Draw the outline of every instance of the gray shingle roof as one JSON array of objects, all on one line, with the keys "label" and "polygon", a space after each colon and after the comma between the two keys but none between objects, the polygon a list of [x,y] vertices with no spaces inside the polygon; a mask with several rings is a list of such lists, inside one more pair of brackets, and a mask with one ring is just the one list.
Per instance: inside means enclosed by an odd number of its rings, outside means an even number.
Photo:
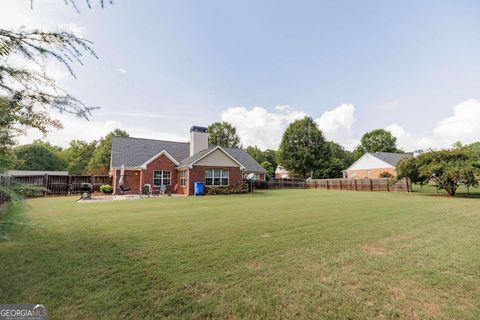
[{"label": "gray shingle roof", "polygon": [[179,162],[189,156],[189,143],[167,141],[147,139],[126,137],[112,137],[112,152],[111,167],[119,167],[123,165],[126,167],[139,167],[161,151],[164,150]]},{"label": "gray shingle roof", "polygon": [[227,152],[245,167],[245,171],[256,172],[265,173],[266,171],[255,159],[248,154],[245,150],[237,148],[222,148]]},{"label": "gray shingle roof", "polygon": [[398,153],[378,152],[373,152],[375,153],[370,153],[370,154],[383,161],[395,167],[399,161],[406,157],[411,157],[414,155],[410,153]]},{"label": "gray shingle roof", "polygon": [[181,165],[184,166],[190,165],[203,156],[209,152],[217,146],[209,146],[209,148],[205,150],[203,150],[197,153],[192,156],[186,158],[181,161]]},{"label": "gray shingle roof", "polygon": [[[112,137],[112,153],[111,166],[117,168],[123,165],[126,167],[139,167],[161,151],[165,150],[182,165],[189,165],[217,146],[210,146],[209,148],[189,157],[189,152],[190,144],[187,143],[137,138],[125,137]],[[236,148],[223,148],[226,152],[244,166],[246,171],[265,173],[265,169],[244,150]]]}]

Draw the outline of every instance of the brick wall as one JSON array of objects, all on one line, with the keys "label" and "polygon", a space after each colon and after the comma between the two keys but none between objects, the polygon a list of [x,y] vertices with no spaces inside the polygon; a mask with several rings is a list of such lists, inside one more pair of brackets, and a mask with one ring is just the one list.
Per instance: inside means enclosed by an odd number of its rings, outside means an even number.
[{"label": "brick wall", "polygon": [[242,173],[239,167],[221,167],[199,166],[194,165],[192,169],[189,170],[190,179],[189,184],[189,195],[194,195],[194,182],[205,182],[205,170],[214,169],[220,169],[229,170],[229,184],[234,185],[242,183],[243,179],[242,177]]},{"label": "brick wall", "polygon": [[162,154],[162,155],[157,158],[147,165],[147,167],[142,173],[143,177],[142,178],[142,185],[147,184],[151,184],[154,189],[159,189],[159,187],[154,187],[153,182],[153,172],[157,170],[165,170],[171,172],[171,183],[172,193],[174,192],[173,189],[176,183],[179,187],[179,179],[178,172],[174,163],[166,156]]},{"label": "brick wall", "polygon": [[[131,189],[130,193],[137,194],[140,192],[140,170],[125,170],[124,179],[124,186]],[[113,191],[117,194],[120,194],[121,192],[119,188],[120,170],[117,170],[115,175],[116,183],[115,182],[116,190]]]},{"label": "brick wall", "polygon": [[350,170],[347,172],[348,176],[348,178],[355,179],[359,179],[368,178],[372,179],[379,178],[381,173],[386,172],[390,173],[391,174],[395,177],[397,174],[396,169],[392,168],[378,168],[380,169],[360,170]]}]

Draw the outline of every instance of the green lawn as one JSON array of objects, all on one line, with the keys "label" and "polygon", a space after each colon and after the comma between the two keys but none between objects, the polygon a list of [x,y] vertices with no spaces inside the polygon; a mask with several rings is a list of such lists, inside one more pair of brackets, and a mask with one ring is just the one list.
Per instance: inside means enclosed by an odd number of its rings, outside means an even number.
[{"label": "green lawn", "polygon": [[415,193],[383,193],[307,190],[260,191],[253,195],[182,197],[101,203],[77,204],[72,197],[29,200],[24,219],[35,226],[12,231],[12,241],[0,242],[0,303],[41,303],[48,304],[50,319],[108,319],[129,318],[142,319],[179,318],[256,319],[260,318],[417,319],[480,319],[480,200],[473,198],[453,198]]}]

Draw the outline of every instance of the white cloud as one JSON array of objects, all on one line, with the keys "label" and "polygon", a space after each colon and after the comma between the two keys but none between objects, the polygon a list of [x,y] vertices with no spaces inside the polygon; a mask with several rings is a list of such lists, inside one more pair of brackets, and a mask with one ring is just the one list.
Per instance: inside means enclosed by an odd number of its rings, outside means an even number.
[{"label": "white cloud", "polygon": [[386,127],[385,129],[391,132],[397,139],[397,146],[402,149],[406,151],[414,151],[420,149],[426,149],[431,148],[434,144],[433,139],[428,137],[416,137],[410,133],[406,131],[403,127],[395,123]]},{"label": "white cloud", "polygon": [[319,127],[323,132],[328,140],[331,140],[343,145],[350,149],[352,148],[352,144],[357,144],[352,138],[353,134],[352,127],[356,121],[354,114],[355,112],[355,107],[351,104],[341,104],[341,105],[332,110],[323,113],[320,117],[315,120]]},{"label": "white cloud", "polygon": [[453,116],[446,118],[440,122],[433,132],[436,139],[440,144],[451,144],[457,141],[461,141],[464,143],[471,143],[480,140],[480,101],[471,99],[460,103],[453,108],[454,112]]},{"label": "white cloud", "polygon": [[287,106],[276,106],[276,111],[272,112],[260,107],[255,107],[250,110],[243,107],[236,107],[230,108],[222,112],[221,119],[230,123],[235,126],[241,139],[242,144],[246,146],[252,145],[256,145],[262,149],[271,148],[275,149],[279,146],[283,132],[292,121],[305,117],[307,115],[302,111],[297,111],[293,110]]},{"label": "white cloud", "polygon": [[[269,111],[260,107],[255,107],[250,110],[244,107],[230,108],[223,112],[221,117],[223,121],[229,122],[236,127],[243,144],[246,146],[251,145],[256,145],[263,149],[269,148],[278,149],[284,131],[290,123],[307,115],[305,112],[293,109],[287,105],[275,106],[275,111]],[[341,144],[351,149],[355,145],[357,141],[352,139],[352,127],[356,120],[354,116],[355,108],[352,104],[343,104],[338,107],[326,112],[315,120],[325,135],[328,140],[332,140]]]},{"label": "white cloud", "polygon": [[48,141],[55,145],[66,147],[72,139],[76,139],[90,141],[96,140],[107,134],[117,128],[127,131],[131,136],[136,137],[155,139],[179,141],[188,141],[188,134],[186,131],[185,135],[179,135],[174,133],[164,132],[140,126],[132,126],[116,120],[105,120],[107,121],[92,120],[88,121],[84,119],[76,117],[70,114],[62,114],[54,113],[53,117],[60,120],[64,127],[62,130],[52,130],[45,138],[38,130],[28,129],[26,136],[20,136],[18,140],[19,144],[24,144],[29,143],[36,139],[40,139]]},{"label": "white cloud", "polygon": [[453,115],[440,121],[433,130],[431,136],[421,137],[408,132],[398,124],[393,124],[385,128],[391,131],[393,135],[397,137],[399,147],[409,151],[417,149],[434,148],[443,148],[452,146],[456,141],[460,141],[465,144],[475,142],[480,140],[480,101],[471,99],[460,103],[453,107]]},{"label": "white cloud", "polygon": [[118,68],[118,71],[123,74],[127,73],[126,72],[126,70],[122,68]]}]

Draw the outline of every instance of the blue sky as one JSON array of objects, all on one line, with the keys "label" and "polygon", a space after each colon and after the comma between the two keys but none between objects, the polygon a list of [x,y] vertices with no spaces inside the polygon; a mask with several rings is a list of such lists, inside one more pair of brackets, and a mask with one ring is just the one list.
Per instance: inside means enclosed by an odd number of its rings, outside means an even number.
[{"label": "blue sky", "polygon": [[[94,139],[117,125],[138,136],[171,139],[186,139],[190,125],[205,125],[221,119],[233,122],[240,131],[243,143],[275,148],[285,127],[293,120],[306,114],[314,117],[329,138],[352,149],[364,132],[376,128],[388,128],[398,137],[400,145],[406,149],[446,146],[457,140],[468,142],[480,140],[480,74],[480,1],[148,1],[116,1],[114,5],[90,10],[80,4],[80,15],[59,0],[35,0],[33,12],[28,0],[2,0],[0,18],[9,28],[19,24],[51,28],[69,28],[94,42],[94,48],[100,59],[85,59],[85,66],[75,66],[77,79],[71,78],[57,66],[52,67],[60,84],[88,104],[101,107],[87,125],[63,115],[59,117],[66,123],[66,130],[51,133],[47,138],[55,143],[64,144],[71,138]],[[38,137],[37,133],[30,132],[21,142]],[[77,129],[88,126],[90,132],[86,137]]]}]

